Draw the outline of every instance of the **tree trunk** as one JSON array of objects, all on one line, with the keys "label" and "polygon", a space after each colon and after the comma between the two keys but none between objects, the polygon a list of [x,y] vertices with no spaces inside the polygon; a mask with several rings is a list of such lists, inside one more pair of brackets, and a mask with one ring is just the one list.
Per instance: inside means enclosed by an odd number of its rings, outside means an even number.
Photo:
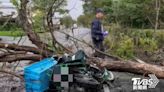
[{"label": "tree trunk", "polygon": [[49,56],[53,54],[47,53],[47,51],[43,50],[41,50],[35,47],[25,46],[21,46],[14,44],[0,43],[0,48],[2,48],[16,51],[22,51],[31,52],[31,53],[43,55],[45,57],[48,55]]},{"label": "tree trunk", "polygon": [[151,73],[154,74],[159,78],[164,78],[164,67],[162,66],[154,65],[146,63],[139,63],[131,61],[117,61],[109,62],[105,61],[98,64],[102,67],[105,67],[110,70],[125,72],[129,72],[133,73],[142,74],[146,75]]},{"label": "tree trunk", "polygon": [[43,57],[41,55],[33,54],[15,54],[11,55],[8,55],[1,58],[0,57],[0,62],[9,62],[10,63],[21,60],[27,60],[38,61],[42,59]]},{"label": "tree trunk", "polygon": [[21,0],[21,9],[19,9],[19,16],[20,22],[22,26],[23,29],[33,44],[35,44],[38,48],[39,46],[40,51],[41,50],[47,51],[47,53],[53,55],[52,51],[53,52],[54,51],[49,50],[48,47],[49,47],[48,44],[47,44],[42,41],[41,40],[38,34],[34,32],[34,31],[33,27],[32,22],[28,13],[27,7],[27,3],[30,1],[26,0]]},{"label": "tree trunk", "polygon": [[161,4],[160,0],[156,0],[156,17],[155,28],[155,32],[158,28],[159,24],[159,18],[160,6],[160,2]]},{"label": "tree trunk", "polygon": [[131,61],[123,61],[105,60],[105,61],[102,59],[94,58],[90,58],[89,60],[88,58],[88,62],[89,64],[93,64],[93,63],[97,65],[98,67],[102,68],[106,67],[108,69],[112,71],[127,72],[138,74],[148,75],[149,74],[154,74],[159,78],[164,78],[164,67],[162,66],[149,64],[144,62],[144,63],[137,62]]}]

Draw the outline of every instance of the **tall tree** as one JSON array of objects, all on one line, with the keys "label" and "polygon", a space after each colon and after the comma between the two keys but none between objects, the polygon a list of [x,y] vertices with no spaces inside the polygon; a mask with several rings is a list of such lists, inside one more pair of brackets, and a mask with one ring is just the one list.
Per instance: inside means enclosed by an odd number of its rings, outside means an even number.
[{"label": "tall tree", "polygon": [[62,24],[65,25],[66,28],[70,28],[73,24],[74,21],[71,16],[66,16],[62,18],[61,21]]},{"label": "tall tree", "polygon": [[[162,25],[163,21],[164,18],[163,18],[162,14],[164,10],[164,6],[160,5],[160,12],[158,6],[156,9],[156,1],[154,0],[82,0],[86,3],[83,6],[85,15],[86,14],[93,14],[94,12],[97,8],[101,8],[104,9],[105,13],[106,13],[107,17],[106,21],[109,22],[113,22],[118,23],[122,25],[131,27],[135,27],[142,28],[140,27],[147,28],[155,28],[156,24],[156,20],[157,18],[159,23],[158,26]],[[158,18],[156,17],[157,13],[156,13],[158,8],[159,13],[158,14]],[[160,3],[163,4],[162,0]],[[159,3],[158,4],[159,7]]]}]

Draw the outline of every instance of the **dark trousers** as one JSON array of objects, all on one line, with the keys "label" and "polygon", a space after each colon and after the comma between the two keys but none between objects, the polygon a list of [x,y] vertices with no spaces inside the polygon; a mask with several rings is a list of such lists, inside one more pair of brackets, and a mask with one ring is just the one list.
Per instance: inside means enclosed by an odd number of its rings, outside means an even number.
[{"label": "dark trousers", "polygon": [[[95,48],[103,52],[106,51],[104,49],[103,40],[97,40],[94,38],[92,38],[93,44]],[[95,51],[94,56],[102,58],[104,58],[104,54],[103,56],[102,54],[97,52],[98,51]]]}]

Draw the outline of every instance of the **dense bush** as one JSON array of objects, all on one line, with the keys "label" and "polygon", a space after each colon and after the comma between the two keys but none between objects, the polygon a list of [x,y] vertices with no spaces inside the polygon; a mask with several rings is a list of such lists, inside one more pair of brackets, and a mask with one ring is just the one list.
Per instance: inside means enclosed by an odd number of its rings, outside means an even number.
[{"label": "dense bush", "polygon": [[119,56],[123,58],[132,58],[134,55],[134,50],[133,52],[134,48],[133,39],[132,39],[127,36],[125,36],[122,40],[121,38],[118,44],[118,47],[117,45],[115,49],[117,49],[113,51],[116,51],[114,53]]},{"label": "dense bush", "polygon": [[[110,35],[106,38],[105,43],[106,47],[107,46],[109,50],[110,48],[109,53],[110,53],[114,54],[126,59],[133,58],[133,56],[134,56],[140,53],[140,54],[144,54],[146,52],[152,53],[164,47],[164,32],[162,30],[158,30],[158,32],[154,32],[154,30],[146,29],[147,30],[132,29],[128,29],[122,28],[122,27],[118,25],[115,25],[111,27]],[[143,52],[138,52],[138,51],[142,51]]]}]

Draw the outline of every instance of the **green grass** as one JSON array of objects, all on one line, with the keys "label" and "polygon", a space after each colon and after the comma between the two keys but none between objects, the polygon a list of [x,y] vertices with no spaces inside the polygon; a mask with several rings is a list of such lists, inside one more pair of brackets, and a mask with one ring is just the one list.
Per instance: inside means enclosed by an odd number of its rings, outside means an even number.
[{"label": "green grass", "polygon": [[[21,37],[19,36],[25,35],[25,34],[21,28],[15,28],[11,29],[0,29],[0,36],[6,36],[17,37]],[[35,32],[38,33],[43,33],[45,32],[38,29],[35,29]]]},{"label": "green grass", "polygon": [[0,27],[0,36],[8,36],[15,37],[19,37],[23,35],[24,35],[24,33],[22,29],[15,24],[9,24],[3,27],[2,26],[1,24]]},{"label": "green grass", "polygon": [[[20,30],[16,29],[18,30],[8,30],[10,31],[4,30],[0,30],[0,36],[8,36],[15,37],[19,37],[26,34],[22,31],[24,30],[18,29]],[[38,30],[34,32],[41,33],[45,33],[42,31]]]},{"label": "green grass", "polygon": [[0,31],[0,36],[6,36],[19,37],[23,35],[24,35],[23,31],[16,30],[18,31]]}]

